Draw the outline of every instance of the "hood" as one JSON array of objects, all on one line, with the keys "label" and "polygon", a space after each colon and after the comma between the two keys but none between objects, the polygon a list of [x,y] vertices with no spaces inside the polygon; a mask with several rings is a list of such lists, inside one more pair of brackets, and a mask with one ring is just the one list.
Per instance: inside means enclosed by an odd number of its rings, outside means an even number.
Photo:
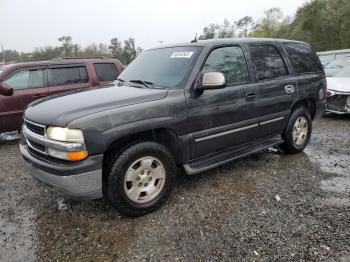
[{"label": "hood", "polygon": [[344,68],[330,68],[328,69],[324,69],[326,76],[329,77],[333,76],[342,70]]},{"label": "hood", "polygon": [[330,90],[343,93],[350,93],[350,78],[342,77],[327,77],[327,89]]},{"label": "hood", "polygon": [[34,122],[46,125],[65,126],[70,122],[75,119],[91,114],[114,108],[151,101],[158,100],[165,98],[167,94],[167,90],[161,89],[153,89],[111,85],[104,87],[80,90],[76,92],[69,92],[56,95],[36,101],[29,105],[25,112],[25,118]]}]

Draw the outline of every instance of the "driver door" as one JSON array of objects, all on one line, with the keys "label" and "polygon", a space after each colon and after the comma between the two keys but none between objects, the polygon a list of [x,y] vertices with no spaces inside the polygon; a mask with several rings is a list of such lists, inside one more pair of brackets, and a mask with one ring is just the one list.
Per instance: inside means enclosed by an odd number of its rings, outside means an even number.
[{"label": "driver door", "polygon": [[256,139],[256,135],[258,128],[258,118],[259,114],[258,110],[257,91],[256,85],[251,83],[250,75],[243,51],[240,46],[223,46],[212,50],[203,66],[202,72],[221,72],[225,75],[226,87],[222,89],[212,90],[205,90],[202,95],[187,100],[189,111],[188,115],[189,121],[194,128],[193,136],[194,140],[191,154],[193,159],[223,150],[229,147],[235,147]]},{"label": "driver door", "polygon": [[6,96],[0,95],[0,132],[4,132],[18,130],[20,129],[23,122],[23,113],[27,105],[33,101],[48,95],[48,89],[45,74],[45,66],[41,66],[37,67],[21,68],[14,71],[4,78],[2,82],[11,86],[14,90],[13,96]]}]

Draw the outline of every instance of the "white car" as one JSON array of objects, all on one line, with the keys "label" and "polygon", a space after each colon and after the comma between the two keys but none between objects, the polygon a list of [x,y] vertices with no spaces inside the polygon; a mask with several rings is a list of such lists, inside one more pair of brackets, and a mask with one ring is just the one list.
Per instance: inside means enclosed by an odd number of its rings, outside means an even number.
[{"label": "white car", "polygon": [[327,96],[327,111],[339,114],[345,114],[350,113],[350,65],[336,74],[332,77],[327,77],[327,85],[328,89]]},{"label": "white car", "polygon": [[335,76],[338,72],[342,71],[345,67],[350,66],[350,58],[348,57],[344,58],[335,60],[328,64],[324,67],[325,73],[327,77]]}]

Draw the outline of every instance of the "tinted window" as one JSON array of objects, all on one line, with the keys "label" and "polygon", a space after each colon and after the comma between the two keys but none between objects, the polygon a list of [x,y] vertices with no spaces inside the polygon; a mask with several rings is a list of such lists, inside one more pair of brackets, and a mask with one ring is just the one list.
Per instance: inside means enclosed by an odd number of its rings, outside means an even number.
[{"label": "tinted window", "polygon": [[88,81],[88,78],[85,66],[75,66],[73,67],[64,67],[50,68],[49,71],[49,78],[50,86],[58,86],[89,82]]},{"label": "tinted window", "polygon": [[99,64],[94,64],[95,72],[96,70],[97,76],[99,81],[114,81],[115,79],[118,75],[118,71],[116,65],[112,63],[107,63],[103,64],[101,63],[97,63]]},{"label": "tinted window", "polygon": [[287,75],[287,70],[284,62],[278,50],[274,46],[270,45],[251,45],[249,47],[252,58],[253,63],[254,63],[258,79],[261,80]]},{"label": "tinted window", "polygon": [[295,71],[300,74],[305,73],[322,71],[322,67],[317,56],[312,49],[308,45],[300,43],[284,43],[284,46],[287,52],[290,59],[292,65]]},{"label": "tinted window", "polygon": [[43,70],[41,69],[19,69],[21,70],[17,70],[4,80],[3,82],[11,86],[15,90],[21,89],[36,88],[40,88],[44,86],[43,81]]},{"label": "tinted window", "polygon": [[207,72],[221,72],[224,74],[227,85],[233,85],[245,83],[249,82],[249,75],[245,59],[242,51],[240,47],[222,47],[224,48],[219,48],[212,51],[206,61],[203,69]]}]

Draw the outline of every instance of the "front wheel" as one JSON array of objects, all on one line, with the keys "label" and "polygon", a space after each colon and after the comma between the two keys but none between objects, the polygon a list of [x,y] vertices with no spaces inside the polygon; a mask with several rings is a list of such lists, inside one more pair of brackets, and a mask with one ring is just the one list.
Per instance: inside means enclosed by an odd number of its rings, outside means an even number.
[{"label": "front wheel", "polygon": [[300,107],[294,111],[291,115],[285,131],[282,136],[285,142],[280,146],[285,152],[290,153],[297,153],[302,152],[309,142],[311,136],[312,128],[312,122],[311,117],[308,110],[304,107]]},{"label": "front wheel", "polygon": [[175,162],[172,155],[165,146],[154,142],[140,142],[129,147],[116,158],[113,162],[109,173],[106,193],[108,199],[115,208],[122,213],[131,216],[141,216],[154,210],[160,206],[170,193],[175,181],[177,170]]}]

